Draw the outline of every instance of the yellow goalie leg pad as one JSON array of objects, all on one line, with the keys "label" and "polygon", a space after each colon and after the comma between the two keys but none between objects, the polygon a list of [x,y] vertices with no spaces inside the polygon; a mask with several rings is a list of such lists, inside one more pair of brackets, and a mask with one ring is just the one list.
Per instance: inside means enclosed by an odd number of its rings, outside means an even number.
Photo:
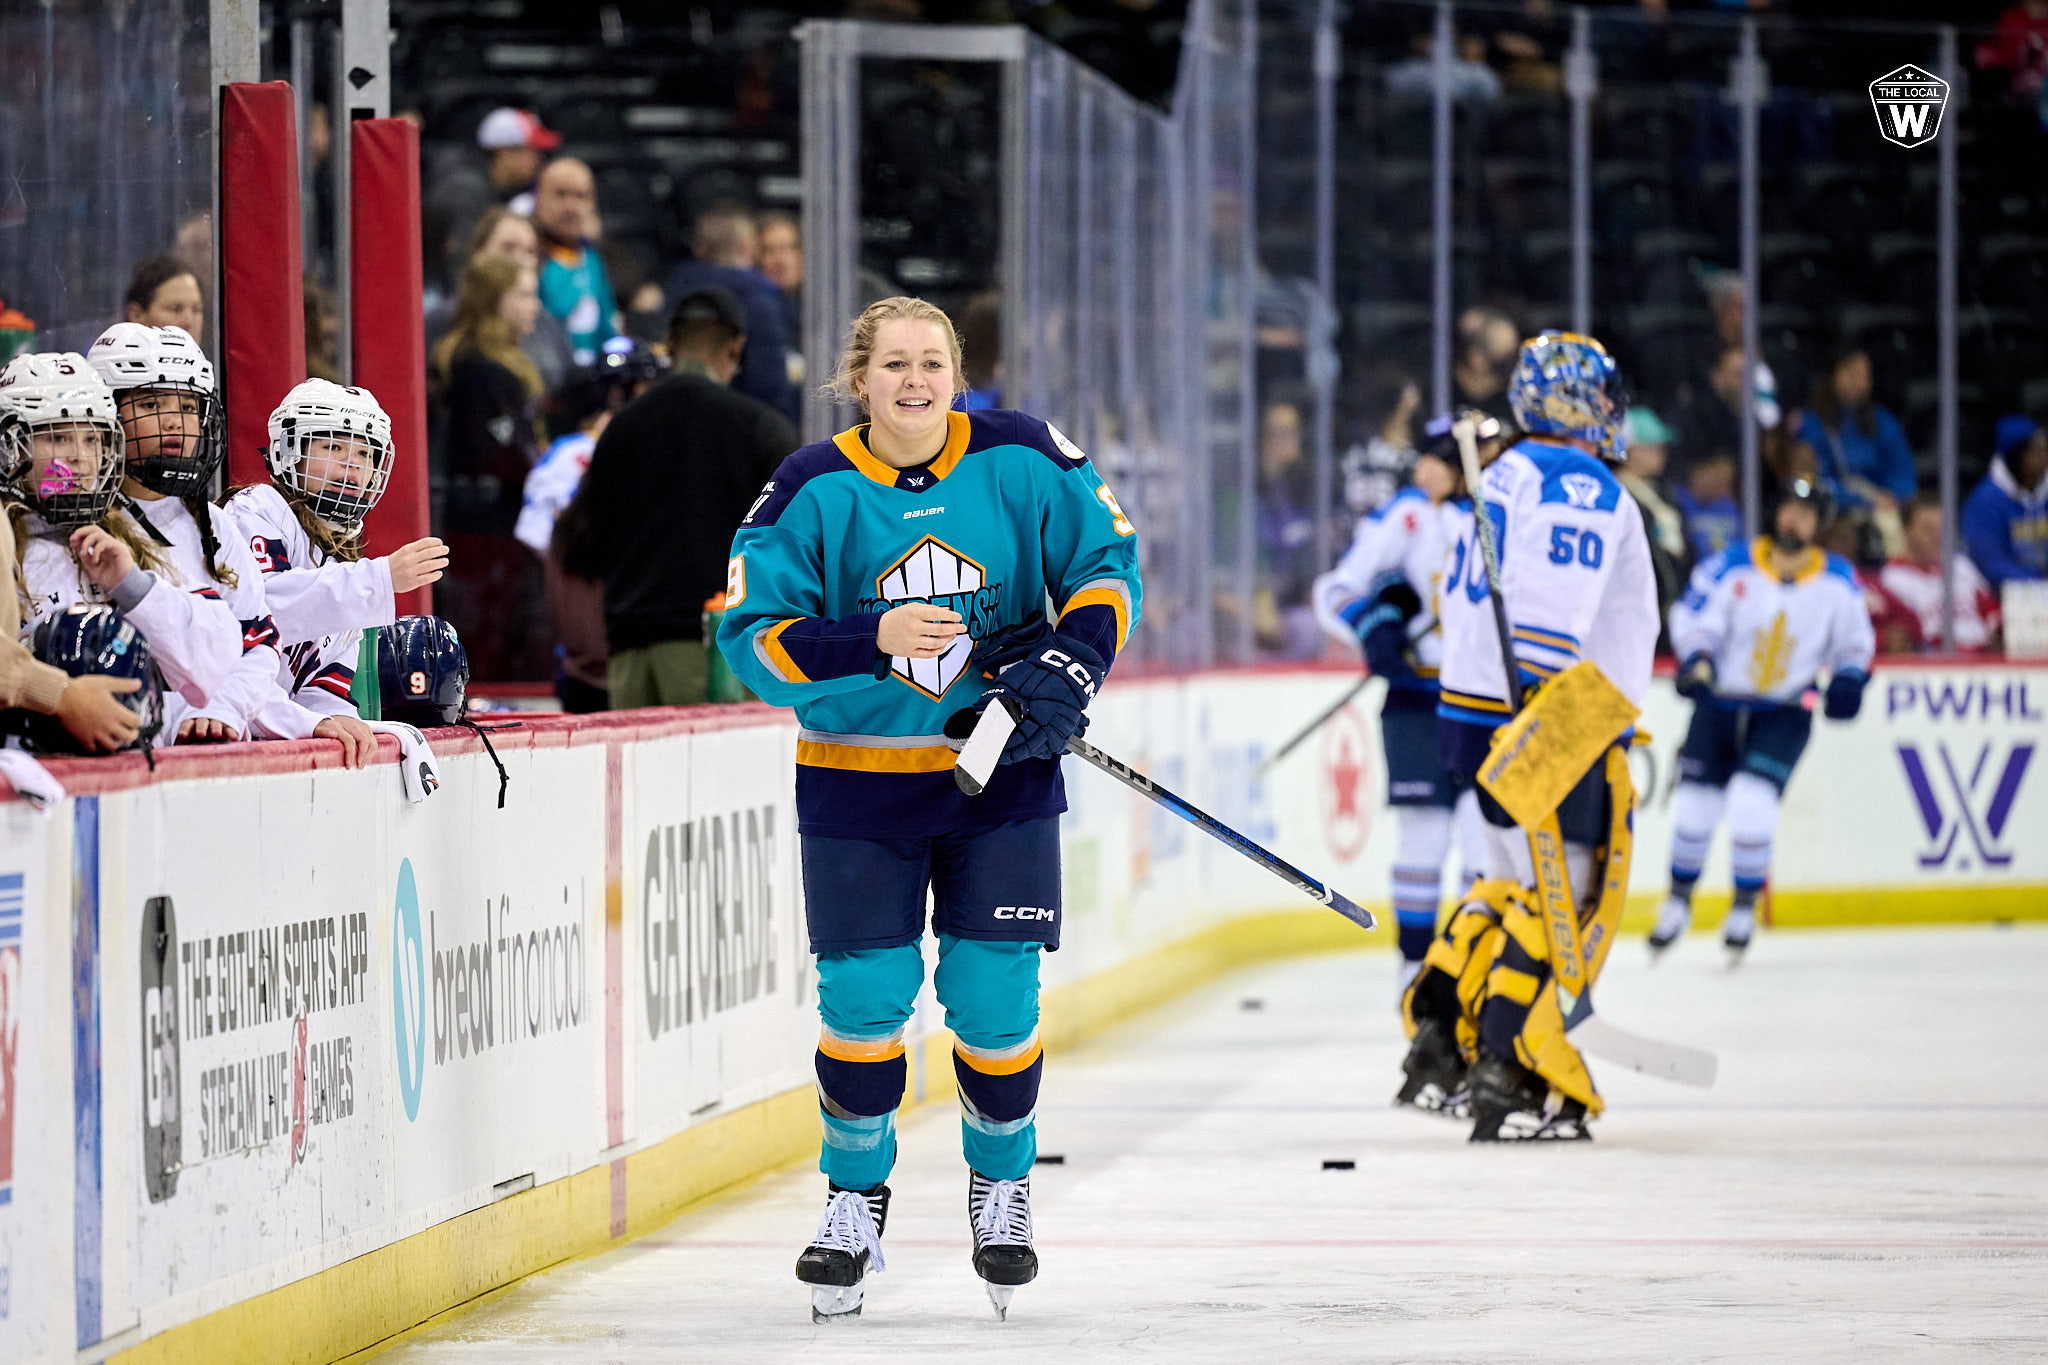
[{"label": "yellow goalie leg pad", "polygon": [[1423,969],[1402,996],[1403,1020],[1407,1035],[1412,1039],[1418,1029],[1412,1005],[1417,987],[1434,971],[1450,978],[1461,1011],[1455,1031],[1458,1046],[1469,1062],[1476,1057],[1475,1015],[1485,992],[1485,981],[1505,939],[1500,928],[1502,911],[1509,905],[1521,905],[1524,892],[1511,880],[1483,880],[1474,884],[1425,955]]},{"label": "yellow goalie leg pad", "polygon": [[1626,900],[1633,852],[1632,817],[1635,804],[1635,793],[1625,751],[1618,747],[1608,750],[1604,775],[1610,790],[1611,812],[1607,844],[1601,853],[1599,893],[1581,933],[1587,985],[1596,981],[1615,940]]},{"label": "yellow goalie leg pad", "polygon": [[1478,777],[1479,784],[1505,809],[1517,825],[1530,830],[1555,810],[1572,788],[1634,723],[1639,712],[1590,660],[1583,660],[1544,683],[1510,722],[1496,730]]},{"label": "yellow goalie leg pad", "polygon": [[[1581,1055],[1567,1038],[1556,992],[1545,988],[1550,974],[1547,969],[1548,941],[1540,917],[1517,905],[1502,917],[1502,952],[1486,979],[1486,1001],[1498,1010],[1504,1002],[1515,1006],[1522,1016],[1513,1041],[1518,1060],[1560,1093],[1586,1104],[1589,1115],[1597,1115],[1605,1109]],[[1504,951],[1509,942],[1519,951]]]}]

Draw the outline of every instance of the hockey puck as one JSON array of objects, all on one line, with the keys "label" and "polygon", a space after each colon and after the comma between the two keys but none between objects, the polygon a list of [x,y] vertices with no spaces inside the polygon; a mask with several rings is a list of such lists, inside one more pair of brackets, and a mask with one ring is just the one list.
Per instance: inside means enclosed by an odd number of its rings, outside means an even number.
[{"label": "hockey puck", "polygon": [[1248,1011],[1258,1011],[1264,1008],[1264,1001],[1259,998],[1243,998],[1240,1003],[1241,1010]]},{"label": "hockey puck", "polygon": [[1040,1154],[1035,1159],[1035,1164],[1046,1165],[1063,1165],[1065,1161],[1064,1154]]},{"label": "hockey puck", "polygon": [[1322,1169],[1346,1171],[1355,1169],[1355,1161],[1347,1159],[1325,1159],[1322,1163]]}]

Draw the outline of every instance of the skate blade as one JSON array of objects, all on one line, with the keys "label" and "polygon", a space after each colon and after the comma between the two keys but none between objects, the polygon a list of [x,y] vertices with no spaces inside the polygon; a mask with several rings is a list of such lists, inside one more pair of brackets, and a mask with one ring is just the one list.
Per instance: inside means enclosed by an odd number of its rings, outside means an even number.
[{"label": "skate blade", "polygon": [[1439,1084],[1430,1082],[1421,1087],[1412,1098],[1404,1099],[1397,1094],[1396,1107],[1409,1107],[1421,1112],[1453,1118],[1470,1118],[1470,1093],[1462,1088],[1447,1094]]},{"label": "skate blade", "polygon": [[1008,1308],[1015,1294],[1017,1286],[1009,1285],[999,1285],[984,1281],[985,1288],[999,1320],[1006,1321]]},{"label": "skate blade", "polygon": [[812,1319],[814,1324],[851,1321],[861,1315],[864,1298],[864,1287],[861,1283],[848,1286],[835,1286],[817,1285],[812,1287]]}]

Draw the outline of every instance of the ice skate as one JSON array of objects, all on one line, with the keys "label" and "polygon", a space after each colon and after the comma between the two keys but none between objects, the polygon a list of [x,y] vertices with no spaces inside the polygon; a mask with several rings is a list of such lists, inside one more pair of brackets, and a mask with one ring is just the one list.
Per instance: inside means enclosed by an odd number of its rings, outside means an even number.
[{"label": "ice skate", "polygon": [[992,1180],[971,1170],[968,1209],[974,1242],[973,1264],[976,1273],[982,1280],[999,1319],[1006,1320],[1008,1307],[1017,1287],[1035,1279],[1039,1264],[1033,1247],[1029,1176],[1016,1180]]},{"label": "ice skate", "polygon": [[865,1278],[870,1271],[878,1273],[886,1269],[880,1242],[891,1195],[886,1184],[868,1193],[831,1187],[827,1207],[813,1243],[805,1248],[796,1265],[797,1278],[812,1287],[812,1322],[848,1321],[862,1312]]},{"label": "ice skate", "polygon": [[1729,955],[1730,968],[1740,965],[1754,933],[1756,918],[1754,906],[1738,905],[1732,907],[1724,923],[1723,944]]},{"label": "ice skate", "polygon": [[1458,1107],[1466,1098],[1467,1068],[1448,1030],[1439,1020],[1422,1019],[1402,1065],[1406,1078],[1396,1097],[1396,1104],[1412,1106],[1422,1110],[1459,1116]]},{"label": "ice skate", "polygon": [[1546,1084],[1533,1072],[1516,1062],[1484,1055],[1471,1071],[1471,1110],[1474,1120],[1471,1142],[1556,1141],[1591,1140],[1585,1104],[1559,1096],[1554,1102]]},{"label": "ice skate", "polygon": [[1690,904],[1674,897],[1667,900],[1661,911],[1659,919],[1648,940],[1654,962],[1676,941],[1684,935],[1690,925],[1691,913]]}]

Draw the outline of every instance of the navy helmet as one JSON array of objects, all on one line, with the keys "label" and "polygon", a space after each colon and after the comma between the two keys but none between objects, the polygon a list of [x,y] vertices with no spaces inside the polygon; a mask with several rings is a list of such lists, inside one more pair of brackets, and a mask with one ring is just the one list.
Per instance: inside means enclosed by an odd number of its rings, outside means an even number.
[{"label": "navy helmet", "polygon": [[379,629],[377,649],[381,714],[383,719],[423,726],[444,726],[458,723],[464,715],[469,669],[466,653],[452,624],[430,614],[399,617],[391,626]]},{"label": "navy helmet", "polygon": [[[116,699],[136,714],[141,725],[132,747],[148,748],[162,727],[164,715],[164,684],[146,637],[110,605],[78,605],[41,622],[35,630],[30,650],[39,661],[73,676],[98,675],[139,679],[142,686],[133,692],[117,694]],[[88,751],[54,716],[16,711],[17,724],[9,727],[21,734],[25,748],[53,754],[81,754]]]}]

